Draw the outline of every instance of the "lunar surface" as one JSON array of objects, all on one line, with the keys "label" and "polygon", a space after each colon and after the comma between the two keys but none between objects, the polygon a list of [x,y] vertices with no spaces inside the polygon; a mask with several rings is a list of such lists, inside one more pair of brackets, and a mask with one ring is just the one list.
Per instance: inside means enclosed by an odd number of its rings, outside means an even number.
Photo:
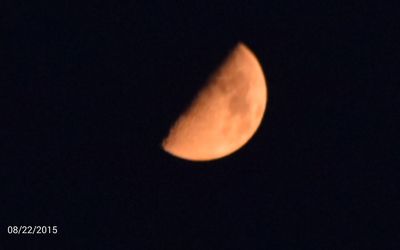
[{"label": "lunar surface", "polygon": [[167,137],[162,141],[162,148],[167,152],[179,158],[194,161],[205,161],[217,159],[228,155],[236,151],[246,144],[256,131],[262,120],[267,105],[267,90],[266,81],[260,64],[255,56],[245,44],[239,42],[222,64],[210,78],[187,109],[172,126]]}]

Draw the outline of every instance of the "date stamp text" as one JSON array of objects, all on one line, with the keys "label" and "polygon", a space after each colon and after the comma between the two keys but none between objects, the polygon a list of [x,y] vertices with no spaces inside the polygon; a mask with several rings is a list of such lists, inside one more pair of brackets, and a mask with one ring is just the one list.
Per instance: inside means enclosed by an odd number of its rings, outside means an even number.
[{"label": "date stamp text", "polygon": [[7,226],[7,233],[10,234],[58,234],[58,227],[53,225],[53,226],[47,225],[49,226],[41,225],[43,226],[37,225],[33,226],[27,225],[22,225],[16,226],[18,225],[15,225],[11,226]]}]

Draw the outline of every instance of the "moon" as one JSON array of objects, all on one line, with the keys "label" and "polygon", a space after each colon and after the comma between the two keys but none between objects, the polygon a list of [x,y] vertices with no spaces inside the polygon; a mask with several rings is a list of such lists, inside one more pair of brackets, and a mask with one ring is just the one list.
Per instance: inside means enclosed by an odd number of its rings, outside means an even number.
[{"label": "moon", "polygon": [[246,144],[256,132],[263,118],[267,104],[267,85],[261,66],[253,52],[243,43],[238,43],[199,92],[191,104],[172,126],[167,137],[162,140],[162,149],[172,155],[179,158],[192,161],[208,161],[218,159],[231,154]]}]

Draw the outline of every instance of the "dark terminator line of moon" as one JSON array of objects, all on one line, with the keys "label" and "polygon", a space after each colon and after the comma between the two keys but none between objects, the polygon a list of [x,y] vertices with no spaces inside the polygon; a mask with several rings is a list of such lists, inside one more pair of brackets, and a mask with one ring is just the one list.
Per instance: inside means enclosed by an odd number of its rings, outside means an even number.
[{"label": "dark terminator line of moon", "polygon": [[249,141],[261,123],[267,105],[267,90],[266,81],[260,64],[255,56],[245,44],[239,43],[232,51],[218,69],[210,78],[205,86],[194,99],[192,103],[173,125],[168,135],[162,142],[162,148],[167,152],[179,158],[194,161],[204,161],[217,159],[228,155],[236,151]]}]

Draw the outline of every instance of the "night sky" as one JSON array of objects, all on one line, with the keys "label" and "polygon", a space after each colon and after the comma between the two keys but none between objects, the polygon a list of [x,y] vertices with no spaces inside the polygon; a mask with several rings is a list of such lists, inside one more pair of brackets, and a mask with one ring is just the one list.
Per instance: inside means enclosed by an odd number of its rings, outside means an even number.
[{"label": "night sky", "polygon": [[[395,5],[345,1],[316,1],[312,3],[280,1],[209,1],[149,2],[123,1],[93,4],[64,1],[12,1],[0,3],[0,100],[2,106],[0,129],[1,146],[0,161],[0,248],[16,249],[15,244],[23,242],[28,250],[39,244],[45,249],[347,249],[396,249],[400,247],[399,219],[391,211],[399,207],[400,149],[398,128],[400,97],[400,57],[398,12]],[[161,150],[160,144],[174,121],[190,102],[212,72],[239,40],[247,44],[258,57],[268,80],[268,107],[260,127],[248,144],[233,155],[212,162],[189,162],[175,158]],[[8,225],[57,225],[57,235],[9,235],[6,230]]]}]

